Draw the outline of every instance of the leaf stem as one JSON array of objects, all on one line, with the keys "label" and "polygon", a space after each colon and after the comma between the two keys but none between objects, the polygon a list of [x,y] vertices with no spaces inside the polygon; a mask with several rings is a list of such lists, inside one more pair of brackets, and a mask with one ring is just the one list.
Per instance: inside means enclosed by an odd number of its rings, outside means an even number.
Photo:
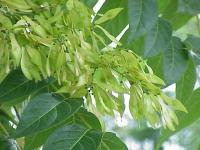
[{"label": "leaf stem", "polygon": [[200,18],[197,14],[196,19],[197,17],[197,28],[200,35]]},{"label": "leaf stem", "polygon": [[16,116],[19,122],[20,118],[20,114],[19,114],[17,109],[16,106],[13,106],[14,110],[16,114]]},{"label": "leaf stem", "polygon": [[0,127],[4,132],[8,137],[9,135],[9,133],[8,132],[2,124],[3,123],[0,123]]}]

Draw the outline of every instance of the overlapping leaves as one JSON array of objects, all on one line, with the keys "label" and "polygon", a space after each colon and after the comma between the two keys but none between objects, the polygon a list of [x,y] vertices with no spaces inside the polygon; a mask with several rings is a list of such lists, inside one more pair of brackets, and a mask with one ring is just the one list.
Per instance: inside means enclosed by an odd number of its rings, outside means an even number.
[{"label": "overlapping leaves", "polygon": [[[20,79],[26,80],[28,85],[34,84],[32,90],[23,85],[19,86],[17,80],[15,88],[20,92],[2,90],[2,95],[0,101],[4,102],[10,100],[20,97],[24,100],[29,96],[38,92],[34,86],[39,84],[51,77],[57,80],[59,85],[52,85],[54,92],[63,96],[67,93],[69,97],[62,99],[56,99],[48,94],[33,98],[28,104],[22,115],[14,137],[29,136],[25,139],[28,144],[27,149],[43,145],[46,140],[47,140],[44,149],[49,147],[79,149],[83,147],[94,149],[127,149],[112,133],[104,133],[97,131],[95,127],[89,123],[91,115],[82,115],[89,113],[80,111],[81,104],[76,102],[74,98],[86,96],[86,102],[84,103],[89,110],[103,114],[107,114],[114,115],[113,110],[118,110],[122,116],[124,111],[123,94],[126,93],[130,94],[130,103],[129,105],[132,116],[137,120],[145,118],[151,125],[155,127],[160,124],[172,130],[175,130],[174,124],[178,124],[178,119],[175,114],[174,110],[186,111],[185,107],[177,100],[169,97],[162,93],[161,88],[165,85],[163,81],[155,75],[149,66],[138,56],[134,52],[124,48],[113,48],[109,46],[107,40],[113,42],[117,45],[122,46],[114,37],[129,23],[130,28],[127,34],[128,47],[132,50],[131,46],[144,48],[145,56],[152,56],[164,53],[164,79],[170,84],[180,79],[182,74],[185,72],[188,61],[187,53],[184,49],[185,47],[180,40],[176,38],[172,38],[172,29],[168,22],[158,17],[159,13],[164,18],[171,22],[174,30],[184,24],[198,9],[191,13],[191,7],[195,1],[188,2],[181,0],[171,7],[173,1],[158,1],[158,6],[156,0],[142,0],[116,1],[117,8],[110,10],[113,2],[109,1],[105,3],[112,4],[104,7],[107,12],[100,11],[101,13],[91,24],[91,19],[92,11],[78,0],[58,1],[52,0],[48,2],[44,0],[42,1],[17,0],[17,1],[8,0],[1,2],[0,17],[1,32],[0,37],[1,44],[0,49],[0,68],[0,77],[1,85],[14,82],[10,77],[9,73],[16,68],[20,68],[27,79],[20,76]],[[66,137],[63,131],[69,132],[73,128],[80,132],[71,133],[73,138]],[[118,29],[104,26],[110,21],[116,23]],[[145,37],[145,46],[141,46],[137,39]],[[96,1],[83,1],[92,7]],[[31,137],[41,139],[39,142],[30,141]],[[119,145],[114,145],[112,142],[108,141],[110,137]],[[180,20],[176,19],[179,14],[185,14]],[[122,20],[113,18],[119,15],[124,17]],[[184,9],[177,7],[180,2]],[[25,89],[25,96],[20,93]],[[58,129],[55,128],[65,125],[65,127]],[[119,96],[113,96],[113,91]],[[98,120],[96,123],[99,130]],[[74,123],[82,124],[76,126]],[[37,146],[30,144],[34,142]],[[46,139],[51,134],[50,139]],[[89,138],[97,139],[94,141]],[[77,141],[78,137],[82,138]],[[190,12],[189,16],[186,12]],[[56,144],[52,143],[56,140]],[[128,9],[124,8],[126,5]]]},{"label": "overlapping leaves", "polygon": [[[112,149],[121,150],[127,150],[127,147],[112,133],[108,133],[110,132],[103,133],[90,129],[85,128],[79,125],[73,124],[72,125],[61,128],[54,132],[49,138],[44,146],[44,150],[53,149],[51,150],[64,149],[78,150],[81,149],[95,149],[99,150],[103,149],[108,150],[112,148]],[[68,137],[65,136],[68,135]]]},{"label": "overlapping leaves", "polygon": [[[29,80],[33,79],[37,81],[51,77],[56,78],[59,84],[66,86],[57,92],[64,90],[72,97],[80,97],[87,96],[87,105],[90,110],[94,110],[90,93],[88,93],[88,89],[92,91],[95,97],[97,110],[101,113],[107,113],[113,115],[113,110],[118,110],[122,104],[118,97],[114,97],[112,94],[113,91],[119,94],[130,93],[131,89],[126,84],[127,80],[131,84],[131,88],[135,86],[140,96],[138,100],[143,102],[144,97],[148,97],[149,101],[153,101],[151,95],[156,95],[155,100],[159,108],[154,107],[150,102],[146,103],[152,113],[151,117],[143,115],[145,112],[137,112],[144,117],[153,125],[160,123],[166,124],[173,123],[174,119],[169,122],[164,122],[159,118],[156,120],[150,118],[157,116],[157,113],[162,113],[163,108],[160,110],[161,102],[163,107],[174,107],[173,104],[168,102],[166,97],[162,94],[160,87],[164,85],[163,81],[154,75],[153,72],[145,62],[132,52],[125,49],[114,49],[106,45],[102,37],[94,33],[98,28],[113,42],[119,45],[121,44],[112,35],[98,24],[102,23],[111,19],[119,13],[121,9],[110,10],[92,24],[90,23],[91,11],[80,2],[76,0],[70,0],[66,2],[65,8],[62,4],[56,6],[55,9],[51,9],[51,4],[45,3],[40,5],[42,12],[37,12],[32,16],[24,15],[13,23],[12,29],[5,27],[3,28],[8,31],[8,43],[5,42],[4,33],[1,34],[1,39],[4,43],[4,45],[11,48],[3,49],[3,55],[8,55],[8,59],[4,62],[8,69],[4,76],[11,70],[18,66],[20,66],[23,73]],[[130,25],[132,30],[139,35],[144,34],[149,26],[145,19],[147,14],[150,9],[146,10],[147,5],[138,1],[137,4],[141,4],[145,7],[139,7],[143,13],[139,17],[138,26]],[[24,11],[31,14],[35,9],[26,7],[22,10],[16,6],[19,11]],[[137,105],[130,105],[136,110],[141,107],[144,111],[144,103],[137,103]],[[10,6],[11,11],[17,11],[8,3],[4,2],[3,5]],[[156,6],[156,2],[149,0],[148,3]],[[156,23],[156,13],[152,11],[154,20]],[[181,105],[175,109],[185,111]],[[100,43],[106,46],[102,50],[99,47]],[[132,113],[134,118],[138,118],[136,113]],[[144,22],[147,26],[143,29],[142,25]],[[44,9],[43,6],[49,8],[49,10]],[[168,112],[174,112],[170,108]],[[154,23],[150,24],[153,28]],[[172,125],[168,126],[173,129]],[[134,97],[134,93],[130,94]],[[91,28],[95,29],[92,32]],[[161,96],[162,101],[158,96]],[[10,45],[8,44],[10,40]]]}]

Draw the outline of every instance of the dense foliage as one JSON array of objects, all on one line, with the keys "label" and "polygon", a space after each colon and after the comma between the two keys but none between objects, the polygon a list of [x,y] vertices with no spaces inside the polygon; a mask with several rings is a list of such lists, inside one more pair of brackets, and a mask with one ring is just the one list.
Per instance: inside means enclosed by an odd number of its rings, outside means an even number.
[{"label": "dense foliage", "polygon": [[[30,150],[43,146],[43,149],[51,150],[64,149],[86,149],[90,150],[97,149],[111,149],[120,150],[127,149],[126,145],[114,134],[110,132],[106,132],[102,129],[101,116],[106,115],[114,116],[114,111],[118,111],[122,117],[125,109],[124,94],[130,94],[129,109],[133,118],[139,122],[145,120],[149,126],[156,128],[162,125],[165,129],[157,146],[158,148],[173,132],[168,130],[174,130],[178,124],[176,132],[198,119],[198,114],[194,108],[198,108],[199,104],[189,105],[190,101],[195,101],[199,96],[199,89],[192,91],[196,80],[195,66],[193,62],[198,54],[199,46],[197,37],[190,35],[183,44],[180,38],[171,35],[176,30],[186,23],[191,17],[199,12],[199,6],[193,7],[198,3],[194,0],[189,3],[183,0],[178,1],[134,0],[106,1],[99,13],[95,15],[91,9],[97,1],[77,0],[0,0],[0,7],[0,59],[0,139],[2,149],[25,149]],[[175,82],[177,83],[176,95],[182,102],[165,94],[162,88]],[[115,38],[128,23],[130,27],[120,41]],[[188,121],[187,113],[178,113],[178,118],[175,112],[177,110],[187,112],[192,116]],[[111,42],[117,45],[116,49],[110,45]],[[191,58],[191,52],[186,50],[193,49]],[[144,59],[148,59],[148,64]]]}]

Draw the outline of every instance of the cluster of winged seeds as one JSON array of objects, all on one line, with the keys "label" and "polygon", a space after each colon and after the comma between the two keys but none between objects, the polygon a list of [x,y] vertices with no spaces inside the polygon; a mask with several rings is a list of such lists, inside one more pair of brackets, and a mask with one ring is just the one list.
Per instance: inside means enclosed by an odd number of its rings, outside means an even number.
[{"label": "cluster of winged seeds", "polygon": [[[91,23],[92,10],[78,0],[0,0],[0,31],[0,81],[4,80],[11,70],[20,68],[25,76],[30,80],[40,81],[50,77],[54,77],[62,87],[56,92],[60,93],[64,92],[69,93],[71,97],[86,97],[86,106],[94,112],[113,115],[113,110],[119,111],[122,116],[124,109],[124,94],[130,94],[129,109],[134,119],[138,120],[145,119],[154,127],[160,124],[174,131],[174,124],[178,124],[178,120],[174,110],[186,111],[185,107],[177,100],[167,96],[160,90],[164,84],[162,80],[153,74],[153,72],[146,62],[136,55],[133,51],[121,48],[113,48],[106,44],[104,38],[97,34],[97,29],[103,33],[113,42],[120,44],[113,36],[99,25],[111,19],[119,13],[121,9],[119,8],[111,10],[104,14],[95,21]],[[113,92],[117,93],[117,96],[113,96]],[[95,98],[95,102],[91,99]]]}]

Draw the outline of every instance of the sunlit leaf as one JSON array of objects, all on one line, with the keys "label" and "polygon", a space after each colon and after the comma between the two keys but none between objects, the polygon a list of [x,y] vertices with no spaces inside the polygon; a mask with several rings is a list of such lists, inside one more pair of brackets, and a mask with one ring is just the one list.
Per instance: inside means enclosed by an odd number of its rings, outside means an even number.
[{"label": "sunlit leaf", "polygon": [[114,8],[116,9],[112,9],[106,12],[103,16],[96,20],[95,19],[95,24],[100,24],[112,19],[118,15],[123,9],[124,8]]}]

